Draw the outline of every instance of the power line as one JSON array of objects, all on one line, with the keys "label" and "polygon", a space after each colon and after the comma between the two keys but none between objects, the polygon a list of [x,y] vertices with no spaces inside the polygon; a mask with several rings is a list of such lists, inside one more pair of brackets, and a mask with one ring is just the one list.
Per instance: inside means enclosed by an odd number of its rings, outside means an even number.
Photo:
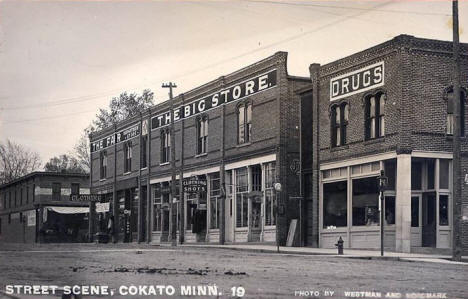
[{"label": "power line", "polygon": [[61,118],[81,114],[92,112],[96,112],[96,110],[85,110],[87,111],[83,111],[66,114],[61,114],[61,115],[46,117],[38,118],[28,119],[13,121],[7,121],[1,123],[3,124],[10,124],[21,123],[37,121],[41,120],[45,120]]}]

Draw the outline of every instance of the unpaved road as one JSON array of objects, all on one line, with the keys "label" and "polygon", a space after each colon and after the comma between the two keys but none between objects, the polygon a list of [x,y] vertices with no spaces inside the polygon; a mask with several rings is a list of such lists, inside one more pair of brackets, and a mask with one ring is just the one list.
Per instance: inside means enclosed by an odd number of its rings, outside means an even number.
[{"label": "unpaved road", "polygon": [[[0,248],[0,290],[6,291],[6,285],[48,285],[67,286],[80,285],[107,286],[114,296],[86,296],[82,298],[181,298],[181,286],[211,286],[211,290],[216,289],[217,294],[212,296],[199,296],[203,298],[231,298],[233,290],[238,295],[242,294],[241,286],[245,291],[244,298],[291,298],[301,294],[308,298],[327,298],[325,291],[333,291],[333,298],[345,298],[345,292],[351,291],[371,293],[354,293],[353,296],[368,295],[380,295],[384,299],[387,291],[398,293],[405,299],[408,293],[421,293],[426,296],[430,293],[444,293],[449,298],[468,298],[468,266],[460,265],[397,261],[352,259],[321,256],[305,256],[258,253],[220,249],[196,248],[162,248],[145,245],[119,245],[71,244],[28,246],[16,246],[2,244]],[[56,295],[13,295],[22,298],[61,298],[57,291]],[[142,288],[138,296],[127,295],[125,288],[132,285]],[[172,296],[161,289],[157,289],[157,285],[167,288],[174,287],[175,292]],[[150,294],[150,285],[158,291],[156,296]]]}]

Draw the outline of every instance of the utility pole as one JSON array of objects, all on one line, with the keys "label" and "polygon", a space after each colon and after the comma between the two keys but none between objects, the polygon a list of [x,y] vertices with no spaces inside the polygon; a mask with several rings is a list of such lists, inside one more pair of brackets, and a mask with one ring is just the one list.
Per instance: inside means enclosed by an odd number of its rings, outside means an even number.
[{"label": "utility pole", "polygon": [[170,128],[170,140],[171,172],[171,191],[170,206],[170,210],[171,238],[171,242],[172,246],[177,246],[177,216],[176,201],[176,176],[175,153],[175,134],[174,115],[174,111],[173,88],[177,87],[174,83],[170,82],[166,84],[162,84],[162,88],[169,88],[170,110],[170,116],[171,121]]},{"label": "utility pole", "polygon": [[453,190],[452,194],[453,202],[453,224],[452,259],[456,261],[461,261],[461,213],[461,178],[460,143],[461,128],[460,125],[460,77],[459,52],[459,33],[458,10],[458,0],[452,0],[453,26],[453,88],[454,114],[453,154]]}]

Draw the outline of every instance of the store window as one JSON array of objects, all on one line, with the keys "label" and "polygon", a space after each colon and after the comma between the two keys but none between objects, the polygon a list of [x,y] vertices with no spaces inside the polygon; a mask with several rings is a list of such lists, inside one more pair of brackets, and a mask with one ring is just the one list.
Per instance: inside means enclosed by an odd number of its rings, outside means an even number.
[{"label": "store window", "polygon": [[129,141],[124,144],[124,173],[131,172],[132,168],[132,143]]},{"label": "store window", "polygon": [[368,177],[370,178],[356,179],[352,180],[353,188],[353,195],[352,202],[353,212],[353,216],[352,220],[353,226],[370,226],[379,225],[379,206],[378,181],[377,177]]},{"label": "store window", "polygon": [[414,227],[419,227],[419,197],[415,196],[413,197],[411,197],[411,226]]},{"label": "store window", "polygon": [[197,154],[203,154],[207,153],[207,148],[208,128],[208,116],[205,116],[197,118],[196,122],[197,134]]},{"label": "store window", "polygon": [[252,116],[252,105],[250,102],[246,102],[246,103],[239,105],[237,109],[238,123],[238,144],[241,144],[250,142],[251,138]]},{"label": "store window", "polygon": [[236,227],[248,227],[248,196],[247,198],[248,192],[248,173],[247,168],[240,168],[236,170]]},{"label": "store window", "polygon": [[347,226],[347,181],[339,181],[341,182],[327,183],[323,184],[323,227],[326,228],[343,227]]},{"label": "store window", "polygon": [[60,201],[61,195],[61,183],[60,183],[54,182],[56,183],[52,183],[52,199],[55,201]]},{"label": "store window", "polygon": [[166,129],[161,131],[161,163],[165,163],[169,162],[170,158],[170,131]]},{"label": "store window", "polygon": [[387,182],[386,190],[395,190],[396,184],[396,159],[390,159],[392,160],[387,160],[384,162],[385,176],[387,176],[388,179]]},{"label": "store window", "polygon": [[396,224],[395,223],[395,196],[385,196],[385,224],[390,225]]},{"label": "store window", "polygon": [[220,210],[221,206],[220,199],[221,191],[220,180],[220,176],[219,172],[209,174],[210,180],[210,229],[218,229],[220,220]]},{"label": "store window", "polygon": [[72,183],[71,186],[71,194],[74,195],[79,195],[80,191],[80,184],[78,183]]},{"label": "store window", "polygon": [[156,184],[154,193],[154,197],[153,224],[153,231],[161,232],[161,206],[162,202],[161,189],[161,184]]},{"label": "store window", "polygon": [[449,224],[449,208],[448,203],[449,203],[448,199],[448,195],[440,195],[439,198],[439,225],[444,226],[450,225]]},{"label": "store window", "polygon": [[[455,109],[454,100],[453,86],[447,94],[446,101],[447,99],[447,117],[446,132],[449,136],[454,134],[454,119],[455,121],[454,113]],[[460,92],[460,135],[463,136],[465,135],[465,98],[465,94],[462,89]]]},{"label": "store window", "polygon": [[273,185],[274,185],[276,176],[276,168],[275,162],[265,164],[265,226],[276,225],[276,196]]},{"label": "store window", "polygon": [[148,135],[144,135],[146,136],[142,136],[141,140],[141,144],[140,146],[141,150],[140,163],[140,168],[146,168],[147,166],[147,153],[148,139]]},{"label": "store window", "polygon": [[449,160],[445,159],[440,159],[439,162],[439,188],[442,189],[449,189]]},{"label": "store window", "polygon": [[420,162],[412,161],[411,164],[411,189],[414,190],[421,190],[422,188],[422,163]]},{"label": "store window", "polygon": [[379,93],[367,96],[365,99],[365,117],[366,121],[365,126],[365,134],[366,140],[385,136],[385,111],[386,95],[380,91]]},{"label": "store window", "polygon": [[349,110],[349,106],[347,103],[343,103],[339,105],[333,105],[331,108],[331,139],[332,137],[331,143],[332,147],[342,146],[346,144],[346,129],[348,122]]},{"label": "store window", "polygon": [[100,179],[105,179],[107,176],[107,153],[106,151],[102,151],[100,154]]},{"label": "store window", "polygon": [[188,231],[192,231],[194,226],[194,217],[197,206],[196,202],[197,198],[197,194],[195,193],[188,193],[187,196],[186,203],[187,207],[186,216],[186,230]]}]

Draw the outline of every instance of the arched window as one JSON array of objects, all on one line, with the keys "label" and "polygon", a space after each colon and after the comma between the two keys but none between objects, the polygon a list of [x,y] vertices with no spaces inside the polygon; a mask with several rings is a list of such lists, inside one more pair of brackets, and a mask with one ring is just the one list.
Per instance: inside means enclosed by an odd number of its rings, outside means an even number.
[{"label": "arched window", "polygon": [[238,106],[237,110],[238,120],[238,143],[241,144],[250,142],[251,138],[252,116],[252,103],[248,102]]},{"label": "arched window", "polygon": [[385,107],[386,97],[385,93],[380,92],[375,94],[370,95],[365,98],[365,116],[366,121],[365,126],[365,134],[366,140],[371,139],[377,138],[385,136]]},{"label": "arched window", "polygon": [[[455,119],[454,114],[455,110],[454,99],[453,87],[448,89],[446,94],[447,106],[447,113],[446,132],[449,136],[454,134],[454,123]],[[466,99],[465,101],[466,94],[461,88],[460,93],[460,136],[465,136],[465,105]]]},{"label": "arched window", "polygon": [[346,144],[346,129],[348,121],[349,115],[349,106],[346,102],[341,104],[332,106],[331,109],[331,141],[332,147],[342,146],[342,145]]},{"label": "arched window", "polygon": [[197,118],[196,122],[197,136],[197,154],[203,154],[207,152],[207,147],[208,127],[208,116],[205,116]]},{"label": "arched window", "polygon": [[161,163],[165,163],[169,162],[170,158],[170,131],[166,129],[161,131]]}]

